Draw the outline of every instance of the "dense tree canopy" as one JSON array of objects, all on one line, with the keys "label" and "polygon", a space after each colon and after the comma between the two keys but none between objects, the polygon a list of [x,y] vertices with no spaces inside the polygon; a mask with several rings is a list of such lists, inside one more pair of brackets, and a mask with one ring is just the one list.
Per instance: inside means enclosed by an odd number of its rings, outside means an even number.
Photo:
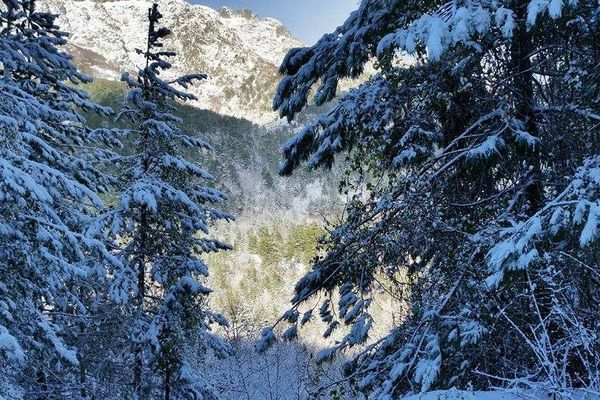
[{"label": "dense tree canopy", "polygon": [[[339,326],[348,326],[347,333],[336,346],[321,353],[323,361],[341,349],[368,344],[345,368],[348,378],[376,398],[449,387],[547,386],[558,392],[571,387],[598,388],[599,322],[596,306],[600,298],[599,193],[600,188],[599,31],[600,8],[595,2],[550,0],[514,1],[410,1],[364,0],[343,25],[311,47],[290,50],[281,67],[282,79],[273,104],[283,118],[293,119],[307,104],[315,86],[314,100],[318,105],[334,99],[340,79],[362,75],[367,62],[374,62],[376,73],[363,85],[342,95],[335,109],[305,127],[285,144],[281,174],[290,174],[304,162],[310,167],[331,166],[339,152],[349,154],[352,166],[345,190],[357,194],[349,200],[344,221],[331,232],[325,256],[316,260],[312,271],[298,282],[292,308],[281,318],[293,324],[285,336],[294,336],[301,309],[308,309],[302,324],[318,308],[321,319],[329,324],[326,336]],[[374,321],[369,308],[384,282],[393,282],[408,310],[404,321],[376,343],[367,339]],[[262,345],[274,341],[273,331],[266,328]]]},{"label": "dense tree canopy", "polygon": [[119,265],[118,260],[107,251],[102,240],[97,237],[93,212],[102,206],[99,194],[104,193],[111,179],[95,168],[103,153],[99,148],[102,135],[89,129],[78,112],[82,110],[94,111],[106,116],[109,111],[89,101],[87,93],[73,85],[89,82],[89,78],[78,71],[67,54],[58,49],[66,43],[65,36],[55,25],[55,15],[36,11],[35,1],[20,2],[7,0],[0,12],[0,172],[0,368],[0,396],[13,394],[4,391],[29,391],[37,380],[39,391],[51,384],[49,376],[59,367],[79,364],[76,351],[64,342],[65,328],[76,324],[87,312],[80,299],[81,290],[91,276],[101,273],[103,264]]}]

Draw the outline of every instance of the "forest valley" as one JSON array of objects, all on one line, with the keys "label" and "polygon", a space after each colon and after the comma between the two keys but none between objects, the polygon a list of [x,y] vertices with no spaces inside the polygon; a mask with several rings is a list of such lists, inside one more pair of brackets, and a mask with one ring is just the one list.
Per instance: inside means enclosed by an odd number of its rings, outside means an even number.
[{"label": "forest valley", "polygon": [[[58,27],[57,14],[42,10],[35,0],[3,0],[0,14],[0,399],[404,399],[600,399],[600,2],[590,0],[362,0],[342,25],[312,46],[291,48],[282,63],[272,106],[291,128],[263,132],[250,123],[226,121],[236,127],[213,134],[210,121],[225,121],[186,107],[210,78],[201,71],[173,77],[172,68],[181,58],[165,42],[178,27],[163,25],[162,4],[147,3],[146,29],[136,51],[143,63],[124,70],[117,90],[104,99],[90,77],[77,68],[69,51],[69,35]],[[283,200],[298,208],[300,200],[283,196],[291,186],[269,196],[256,189],[255,207],[243,207],[218,178],[238,174],[224,157],[239,149],[245,134],[267,143],[283,132],[288,136],[280,154],[263,155],[280,163],[278,179],[262,168],[262,180],[294,182],[303,192],[322,191],[293,177],[320,176],[328,200],[313,195],[310,217],[280,218]],[[269,200],[272,213],[254,214]],[[343,88],[346,79],[361,80],[349,90]]]}]

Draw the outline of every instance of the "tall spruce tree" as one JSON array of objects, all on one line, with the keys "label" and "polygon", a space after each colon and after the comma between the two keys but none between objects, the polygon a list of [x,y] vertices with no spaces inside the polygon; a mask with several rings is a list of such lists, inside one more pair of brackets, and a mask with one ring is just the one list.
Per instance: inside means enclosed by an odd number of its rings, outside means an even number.
[{"label": "tall spruce tree", "polygon": [[119,202],[104,218],[111,226],[111,233],[120,237],[125,244],[120,253],[125,266],[116,272],[110,289],[113,300],[124,303],[132,302],[135,321],[130,332],[131,347],[135,355],[133,387],[136,398],[147,398],[156,388],[156,371],[162,380],[164,399],[179,398],[183,395],[208,397],[211,392],[193,366],[195,359],[206,347],[224,351],[225,345],[209,332],[213,324],[226,325],[225,319],[207,308],[206,296],[212,291],[201,282],[208,274],[208,268],[200,258],[203,254],[231,248],[226,244],[207,237],[210,224],[217,220],[231,220],[232,216],[214,207],[226,200],[222,192],[205,185],[215,178],[194,162],[185,159],[183,155],[188,147],[204,152],[212,149],[205,141],[187,134],[178,127],[182,120],[173,114],[176,101],[194,100],[195,96],[174,88],[173,83],[186,88],[194,82],[206,79],[204,74],[186,75],[168,82],[160,76],[172,66],[167,60],[174,57],[175,53],[162,50],[162,40],[170,34],[170,29],[157,26],[162,16],[155,3],[148,13],[149,26],[146,49],[137,51],[144,57],[145,65],[134,77],[125,72],[122,79],[130,88],[123,111],[118,116],[118,120],[128,120],[133,128],[126,131],[124,140],[134,143],[134,152],[117,159],[120,171]]},{"label": "tall spruce tree", "polygon": [[[335,347],[320,352],[321,362],[347,347],[366,346],[344,367],[348,378],[372,398],[386,399],[408,393],[458,386],[463,388],[522,387],[549,390],[559,394],[578,386],[598,395],[600,388],[600,323],[597,305],[600,300],[600,172],[600,106],[599,102],[600,8],[594,1],[533,0],[433,1],[365,0],[340,28],[311,47],[290,50],[281,67],[282,79],[273,104],[282,116],[292,120],[306,105],[313,86],[318,85],[314,98],[318,105],[334,99],[340,78],[361,76],[368,61],[375,59],[377,73],[361,86],[342,96],[334,110],[312,122],[285,144],[281,174],[288,174],[305,162],[312,168],[333,165],[336,154],[347,152],[355,179],[342,185],[350,193],[368,188],[368,198],[351,197],[344,221],[331,232],[326,253],[297,284],[292,308],[281,319],[292,324],[283,337],[295,337],[301,309],[307,309],[302,324],[317,310],[329,327],[325,335],[342,326],[348,329]],[[408,310],[404,320],[380,341],[369,341],[369,331],[375,322],[369,311],[378,291],[392,282]],[[259,349],[276,340],[272,328],[265,329]]]},{"label": "tall spruce tree", "polygon": [[110,111],[90,102],[86,93],[75,85],[89,82],[90,78],[79,72],[71,62],[70,56],[59,49],[66,44],[66,34],[55,25],[56,15],[36,11],[35,1],[6,0],[0,10],[0,164],[0,397],[15,398],[32,398],[53,393],[60,397],[72,397],[76,392],[55,378],[79,363],[76,350],[65,343],[65,333],[86,315],[79,291],[103,264],[119,265],[97,238],[93,212],[103,204],[97,194],[105,191],[109,178],[94,168],[100,153],[90,149],[100,138],[87,127],[84,119],[77,113],[81,110],[92,111],[105,115]]}]

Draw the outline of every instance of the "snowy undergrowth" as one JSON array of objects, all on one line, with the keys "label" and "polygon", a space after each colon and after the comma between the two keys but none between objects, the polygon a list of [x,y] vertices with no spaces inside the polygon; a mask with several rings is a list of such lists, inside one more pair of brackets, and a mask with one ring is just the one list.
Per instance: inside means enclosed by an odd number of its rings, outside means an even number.
[{"label": "snowy undergrowth", "polygon": [[543,391],[510,391],[506,390],[500,391],[468,391],[453,389],[450,390],[434,391],[423,394],[413,395],[404,397],[403,400],[556,400],[560,399],[571,400],[595,400],[599,398],[597,394],[589,393],[582,391],[573,391],[564,393],[563,396],[551,395]]}]

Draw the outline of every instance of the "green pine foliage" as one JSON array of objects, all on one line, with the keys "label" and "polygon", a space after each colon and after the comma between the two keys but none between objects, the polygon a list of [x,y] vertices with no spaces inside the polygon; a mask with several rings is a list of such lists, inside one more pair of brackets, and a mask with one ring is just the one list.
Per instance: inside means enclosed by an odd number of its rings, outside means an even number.
[{"label": "green pine foliage", "polygon": [[[577,387],[598,394],[600,346],[596,305],[600,300],[598,245],[600,237],[598,164],[600,160],[598,67],[600,8],[596,2],[551,0],[415,1],[392,0],[364,0],[335,32],[323,36],[314,46],[290,50],[280,69],[282,76],[273,107],[290,122],[313,100],[316,106],[335,99],[341,79],[361,76],[371,61],[377,72],[361,86],[341,96],[336,106],[299,130],[285,143],[281,175],[289,175],[305,166],[312,170],[332,167],[346,156],[350,166],[342,181],[343,192],[351,196],[341,220],[327,238],[326,248],[296,285],[291,307],[275,325],[288,324],[286,332],[297,333],[302,309],[318,310],[326,338],[335,330],[343,336],[317,357],[321,363],[350,348],[355,356],[345,367],[345,376],[371,399],[388,399],[436,389],[502,387],[550,391],[558,396]],[[378,293],[389,290],[390,282],[407,313],[376,341],[373,332],[380,324],[374,314]],[[274,328],[265,328],[258,350],[275,343]]]}]

